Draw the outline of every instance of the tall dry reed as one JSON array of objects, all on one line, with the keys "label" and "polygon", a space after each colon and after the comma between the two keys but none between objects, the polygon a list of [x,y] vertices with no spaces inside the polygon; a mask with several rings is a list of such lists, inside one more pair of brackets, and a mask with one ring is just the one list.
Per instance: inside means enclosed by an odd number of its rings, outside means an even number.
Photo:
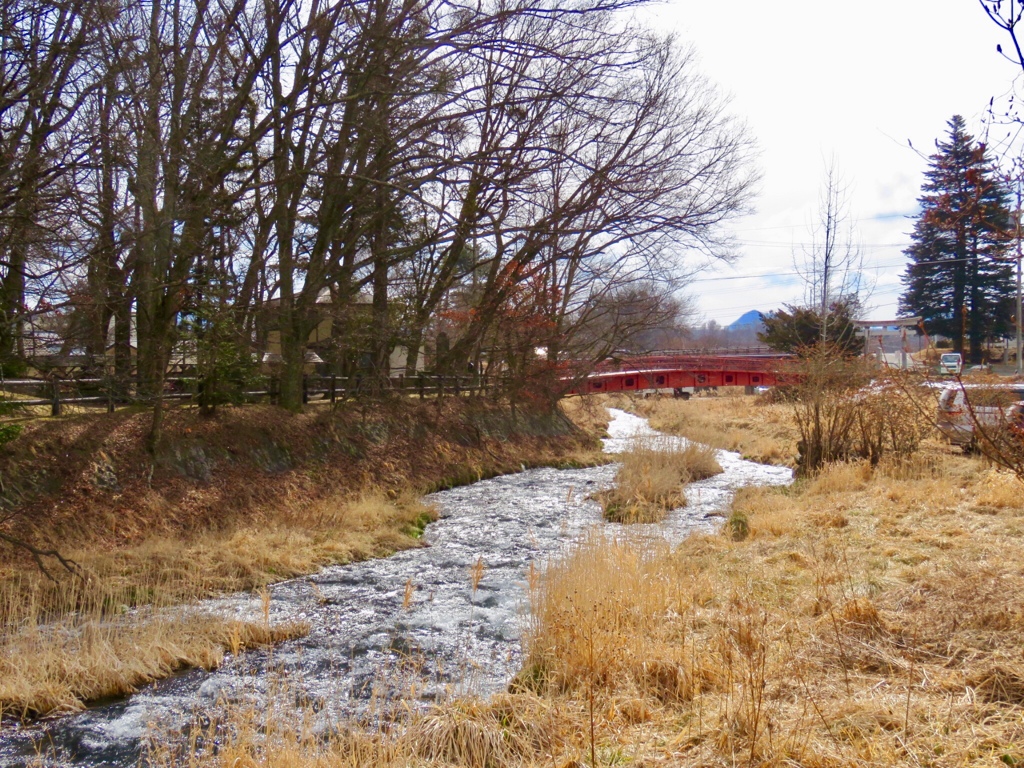
[{"label": "tall dry reed", "polygon": [[93,550],[69,553],[81,566],[81,577],[66,574],[54,582],[34,570],[8,573],[0,584],[0,713],[25,717],[78,709],[92,699],[131,692],[139,686],[187,666],[217,667],[225,652],[274,643],[307,631],[304,623],[272,626],[267,622],[239,622],[194,609],[196,599],[224,592],[258,588],[277,580],[314,571],[323,565],[387,553],[416,543],[414,537],[433,513],[409,495],[392,501],[381,494],[368,494],[347,502],[323,502],[259,524],[206,534],[185,542],[168,538],[153,538],[136,547],[107,552]]},{"label": "tall dry reed", "polygon": [[621,465],[616,475],[614,487],[597,495],[607,519],[614,522],[634,523],[639,522],[656,522],[664,518],[667,511],[685,504],[684,486],[689,483],[710,477],[722,471],[713,448],[692,442],[681,443],[678,439],[665,437],[637,439],[620,458]]}]

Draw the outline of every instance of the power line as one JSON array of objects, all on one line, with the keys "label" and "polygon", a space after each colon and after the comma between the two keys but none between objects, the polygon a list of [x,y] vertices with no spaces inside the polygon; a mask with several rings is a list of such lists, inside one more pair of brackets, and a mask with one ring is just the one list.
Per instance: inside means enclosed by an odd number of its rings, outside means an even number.
[{"label": "power line", "polygon": [[[804,271],[792,270],[791,271],[715,277],[695,278],[689,283],[701,282],[738,280],[803,275]],[[938,265],[972,261],[976,257],[966,257],[957,259],[942,259],[920,263],[931,265]],[[904,261],[897,263],[876,265],[865,267],[865,271],[870,270],[876,270],[906,266],[908,262]],[[1015,261],[1015,257],[1007,262]]]},{"label": "power line", "polygon": [[[797,248],[814,249],[815,243],[796,242],[784,243],[776,241],[734,240],[733,242],[738,245],[763,248],[785,248],[790,249]],[[871,250],[887,248],[904,248],[908,245],[907,241],[897,243],[878,243],[858,244],[856,248]]]}]

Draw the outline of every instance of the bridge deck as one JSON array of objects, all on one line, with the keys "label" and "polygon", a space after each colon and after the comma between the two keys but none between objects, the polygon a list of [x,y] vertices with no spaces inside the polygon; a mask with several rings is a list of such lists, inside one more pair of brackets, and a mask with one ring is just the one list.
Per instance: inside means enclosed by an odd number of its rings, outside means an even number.
[{"label": "bridge deck", "polygon": [[570,394],[671,389],[690,387],[751,386],[770,386],[791,383],[797,378],[790,370],[791,356],[777,355],[751,356],[672,355],[639,357],[617,362],[604,362],[583,381],[570,390]]}]

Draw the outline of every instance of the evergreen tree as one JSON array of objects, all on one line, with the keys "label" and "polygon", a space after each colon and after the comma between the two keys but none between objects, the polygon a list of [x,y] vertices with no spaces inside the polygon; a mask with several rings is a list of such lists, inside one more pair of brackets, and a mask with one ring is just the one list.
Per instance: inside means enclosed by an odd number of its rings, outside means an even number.
[{"label": "evergreen tree", "polygon": [[[803,355],[811,354],[821,341],[823,321],[820,307],[804,307],[785,305],[783,309],[760,315],[765,330],[757,333],[757,338],[773,350]],[[825,341],[829,348],[838,351],[847,356],[855,356],[861,354],[864,348],[864,338],[858,334],[854,320],[860,308],[856,299],[842,299],[831,303],[828,309]]]},{"label": "evergreen tree", "polygon": [[949,122],[949,136],[946,142],[937,142],[938,152],[932,155],[920,199],[921,208],[912,233],[913,244],[904,252],[912,260],[902,278],[905,288],[898,305],[902,314],[922,316],[928,331],[953,338],[955,351],[964,352],[967,346],[971,362],[980,362],[985,339],[1007,333],[1011,322],[1013,281],[1011,263],[1007,258],[1012,216],[1008,206],[1008,193],[984,147],[965,131],[964,119],[957,114]]}]

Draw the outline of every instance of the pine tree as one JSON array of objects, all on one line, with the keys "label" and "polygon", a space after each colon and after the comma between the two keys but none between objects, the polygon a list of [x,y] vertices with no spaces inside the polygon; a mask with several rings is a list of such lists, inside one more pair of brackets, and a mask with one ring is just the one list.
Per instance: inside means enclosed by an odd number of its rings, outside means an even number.
[{"label": "pine tree", "polygon": [[971,362],[980,362],[985,339],[1007,333],[1011,322],[1013,281],[1012,268],[1007,252],[1011,234],[1011,213],[1008,206],[1009,195],[984,147],[965,131],[965,120],[956,114],[949,122],[948,142],[937,142],[938,152],[932,155],[919,201],[921,208],[912,233],[913,243],[904,253],[912,260],[902,278],[905,290],[899,301],[900,314],[921,315],[929,332],[952,338],[955,350],[964,353],[966,344]]},{"label": "pine tree", "polygon": [[834,300],[828,307],[827,322],[823,322],[823,313],[818,306],[804,307],[786,305],[781,309],[759,316],[765,330],[757,333],[757,339],[773,350],[804,355],[813,354],[816,346],[821,342],[824,325],[827,346],[847,356],[860,355],[864,350],[864,338],[858,334],[854,321],[860,309],[857,299]]}]

